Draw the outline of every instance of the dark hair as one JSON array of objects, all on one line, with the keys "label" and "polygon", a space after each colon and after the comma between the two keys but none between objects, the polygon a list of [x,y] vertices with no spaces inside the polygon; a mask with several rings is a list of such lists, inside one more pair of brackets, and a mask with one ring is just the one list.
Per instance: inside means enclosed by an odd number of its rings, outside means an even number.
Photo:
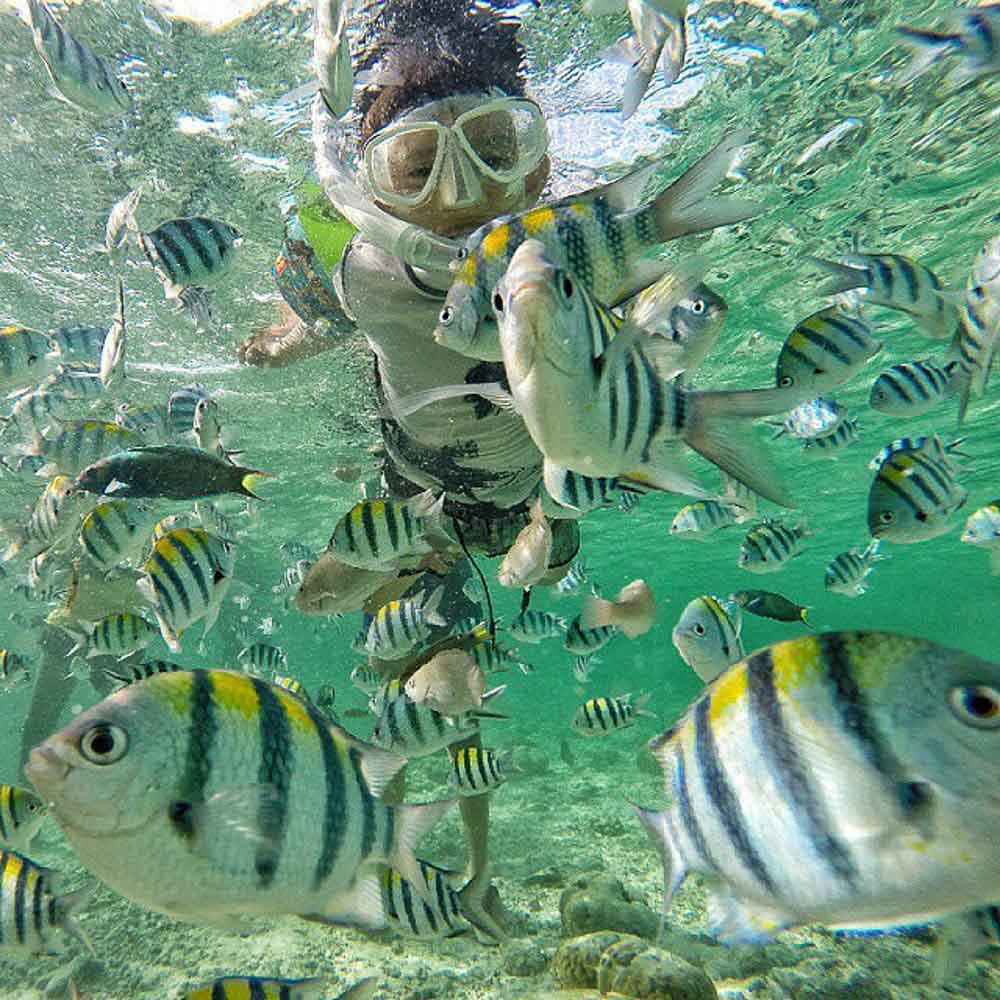
[{"label": "dark hair", "polygon": [[493,5],[469,0],[378,0],[361,10],[361,29],[354,62],[355,73],[374,70],[374,81],[357,93],[356,108],[363,117],[360,136],[361,143],[403,113],[431,101],[460,94],[486,93],[495,88],[509,95],[524,95],[524,50],[517,37],[520,20],[503,6],[510,0],[494,0]]}]

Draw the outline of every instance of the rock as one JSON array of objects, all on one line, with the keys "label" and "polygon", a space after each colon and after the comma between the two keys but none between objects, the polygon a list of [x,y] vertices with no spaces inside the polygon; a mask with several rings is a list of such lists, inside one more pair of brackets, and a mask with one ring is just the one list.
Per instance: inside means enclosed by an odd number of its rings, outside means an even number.
[{"label": "rock", "polygon": [[527,977],[539,975],[547,969],[549,961],[549,957],[544,950],[533,942],[528,944],[520,943],[512,945],[506,949],[503,959],[503,970],[510,975],[520,977]]},{"label": "rock", "polygon": [[556,981],[565,988],[597,988],[601,994],[620,994],[640,1000],[718,1000],[718,995],[710,979],[697,967],[670,953],[650,945],[637,936],[607,932],[596,932],[564,941],[553,958],[551,970]]},{"label": "rock", "polygon": [[656,935],[659,925],[659,916],[642,902],[629,899],[620,881],[603,875],[577,877],[560,897],[560,913],[564,935],[575,936],[595,931],[610,930],[650,938]]}]

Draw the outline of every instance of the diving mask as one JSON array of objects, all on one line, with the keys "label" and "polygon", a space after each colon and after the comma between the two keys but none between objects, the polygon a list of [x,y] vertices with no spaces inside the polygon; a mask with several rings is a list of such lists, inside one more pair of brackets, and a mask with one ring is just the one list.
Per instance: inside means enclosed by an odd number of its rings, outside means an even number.
[{"label": "diving mask", "polygon": [[363,149],[364,173],[372,196],[389,207],[410,208],[423,204],[438,190],[447,206],[457,208],[478,203],[483,197],[481,177],[507,187],[507,193],[524,186],[525,179],[536,169],[548,150],[548,136],[544,118],[538,105],[526,98],[502,97],[486,101],[458,115],[450,126],[436,120],[453,99],[432,102],[411,112],[369,138]]}]

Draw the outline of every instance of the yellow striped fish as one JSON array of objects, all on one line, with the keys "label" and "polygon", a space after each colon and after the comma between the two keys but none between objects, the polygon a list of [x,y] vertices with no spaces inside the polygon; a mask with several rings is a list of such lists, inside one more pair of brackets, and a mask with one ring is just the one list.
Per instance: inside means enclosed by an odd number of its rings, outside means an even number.
[{"label": "yellow striped fish", "polygon": [[724,605],[712,595],[700,595],[687,604],[672,632],[673,644],[684,661],[704,682],[709,683],[745,654],[740,636],[742,621],[739,605],[730,604]]},{"label": "yellow striped fish", "polygon": [[200,528],[179,528],[169,531],[157,540],[149,557],[142,567],[142,575],[136,586],[153,607],[164,642],[175,652],[180,651],[180,639],[187,627],[204,618],[204,634],[208,632],[216,621],[223,600],[231,582],[235,560],[235,546]]},{"label": "yellow striped fish", "polygon": [[1000,859],[994,847],[1000,804],[995,792],[1000,775],[1000,665],[920,639],[883,632],[837,632],[805,636],[764,647],[733,666],[700,695],[678,722],[649,743],[663,768],[671,805],[663,812],[636,810],[664,860],[665,910],[689,873],[700,872],[710,884],[710,932],[728,943],[756,941],[789,927],[818,923],[834,928],[866,930],[921,923],[1000,899]]},{"label": "yellow striped fish", "polygon": [[615,697],[600,697],[589,699],[579,707],[570,725],[573,730],[585,736],[602,736],[614,731],[629,727],[635,723],[637,716],[654,716],[645,706],[650,697],[650,693],[644,693],[632,704],[630,693]]},{"label": "yellow striped fish", "polygon": [[120,689],[33,750],[25,773],[47,802],[83,865],[123,896],[149,909],[193,920],[290,914],[372,927],[385,926],[385,913],[378,888],[377,865],[389,864],[413,880],[421,876],[412,847],[454,802],[388,806],[376,798],[406,760],[360,742],[305,701],[266,681],[229,670],[160,673]]},{"label": "yellow striped fish", "polygon": [[126,500],[109,500],[99,503],[83,520],[79,534],[79,544],[88,557],[100,568],[109,569],[137,558],[147,543],[152,522],[152,516],[148,510],[133,502]]},{"label": "yellow striped fish", "polygon": [[0,786],[0,843],[20,851],[25,851],[44,821],[47,811],[45,803],[29,790],[6,784]]},{"label": "yellow striped fish", "polygon": [[38,331],[14,324],[0,326],[0,388],[5,393],[13,389],[37,382],[47,374],[57,361],[59,356],[48,337]]},{"label": "yellow striped fish", "polygon": [[672,239],[749,219],[763,211],[759,203],[731,198],[709,198],[709,194],[726,176],[750,135],[743,130],[731,133],[653,201],[640,203],[641,194],[659,165],[656,161],[606,186],[493,221],[469,236],[434,332],[435,341],[462,354],[493,361],[502,360],[495,324],[491,320],[491,298],[519,246],[527,239],[540,240],[556,266],[570,270],[603,303],[614,307],[662,275],[664,268],[643,266],[642,258],[654,247]]},{"label": "yellow striped fish", "polygon": [[78,652],[83,652],[86,657],[91,658],[100,655],[112,655],[122,658],[140,649],[144,649],[157,636],[157,628],[141,616],[130,612],[123,612],[109,615],[93,623],[86,623],[88,631],[66,655],[71,656]]},{"label": "yellow striped fish", "polygon": [[[320,978],[298,979],[277,979],[249,976],[221,977],[205,986],[186,993],[183,1000],[311,1000],[325,997],[329,988],[328,982]],[[339,995],[335,1000],[369,1000],[374,994],[378,981],[373,976],[361,981]]]},{"label": "yellow striped fish", "polygon": [[60,954],[64,949],[63,935],[73,937],[93,953],[89,942],[73,918],[74,912],[85,906],[92,893],[92,886],[67,894],[59,894],[57,873],[39,865],[17,852],[0,849],[0,950],[18,951],[33,954]]},{"label": "yellow striped fish", "polygon": [[19,555],[32,558],[77,530],[80,520],[93,503],[92,498],[74,488],[73,480],[69,476],[59,475],[49,481],[35,505],[27,525],[7,530],[11,540],[2,556],[2,561],[8,561]]}]

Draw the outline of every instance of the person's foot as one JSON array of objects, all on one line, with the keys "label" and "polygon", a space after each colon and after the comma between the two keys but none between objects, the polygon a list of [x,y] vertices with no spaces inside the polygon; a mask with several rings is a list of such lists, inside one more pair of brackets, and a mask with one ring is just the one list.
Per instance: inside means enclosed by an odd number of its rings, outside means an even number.
[{"label": "person's foot", "polygon": [[263,367],[281,367],[331,348],[335,342],[333,338],[327,336],[319,324],[309,324],[302,320],[286,305],[282,303],[280,319],[272,326],[258,329],[239,345],[237,354],[241,363]]}]

